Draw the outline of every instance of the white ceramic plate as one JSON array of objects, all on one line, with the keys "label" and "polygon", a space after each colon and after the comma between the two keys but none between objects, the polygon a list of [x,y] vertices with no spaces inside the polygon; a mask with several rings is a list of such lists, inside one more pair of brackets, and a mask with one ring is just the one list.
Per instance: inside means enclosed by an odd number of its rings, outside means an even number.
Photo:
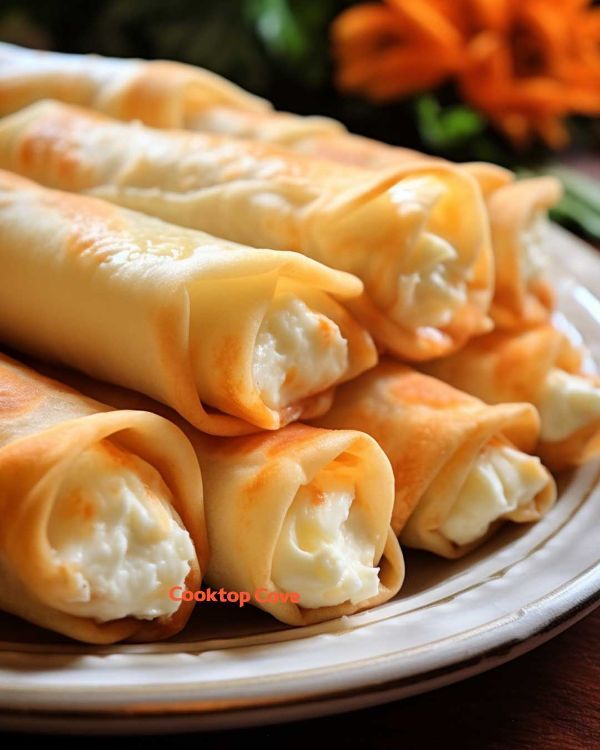
[{"label": "white ceramic plate", "polygon": [[[550,514],[535,526],[506,528],[482,549],[460,561],[449,562],[421,553],[407,553],[407,581],[398,598],[378,608],[343,620],[302,629],[286,629],[261,612],[232,605],[198,605],[193,621],[176,640],[156,645],[99,647],[80,646],[6,616],[0,617],[0,724],[7,729],[95,732],[154,732],[229,727],[303,718],[376,704],[432,689],[496,666],[551,638],[591,610],[600,598],[600,549],[598,527],[600,515],[599,461],[562,478],[560,500]],[[559,286],[561,324],[585,341],[600,363],[600,258],[590,248],[555,227],[548,236],[552,252],[552,273]]]}]

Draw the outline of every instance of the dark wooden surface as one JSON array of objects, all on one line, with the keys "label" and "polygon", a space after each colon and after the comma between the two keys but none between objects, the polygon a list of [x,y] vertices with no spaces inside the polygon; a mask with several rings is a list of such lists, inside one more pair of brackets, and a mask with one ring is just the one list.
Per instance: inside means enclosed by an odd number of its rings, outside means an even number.
[{"label": "dark wooden surface", "polygon": [[399,702],[352,713],[290,724],[233,731],[169,736],[115,738],[46,738],[6,735],[6,748],[30,739],[35,743],[56,742],[61,749],[160,750],[177,747],[183,749],[276,747],[282,750],[291,747],[340,750],[350,747],[403,750],[422,748],[479,750],[600,750],[600,607],[584,619],[551,641],[514,661],[469,680]]}]

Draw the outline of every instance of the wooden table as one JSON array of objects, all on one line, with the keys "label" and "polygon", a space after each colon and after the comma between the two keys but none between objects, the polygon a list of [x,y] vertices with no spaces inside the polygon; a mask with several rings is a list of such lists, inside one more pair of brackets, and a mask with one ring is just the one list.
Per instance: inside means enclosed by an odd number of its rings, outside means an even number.
[{"label": "wooden table", "polygon": [[[600,750],[600,607],[583,620],[548,643],[510,663],[481,675],[436,691],[399,702],[352,713],[297,723],[232,731],[190,735],[117,738],[60,738],[59,745],[62,750],[121,750],[165,750],[169,748],[188,750],[265,748],[319,750],[331,741],[333,750],[360,747],[368,749],[419,750],[456,748],[470,750]],[[9,747],[24,742],[26,738],[13,734]],[[30,738],[37,743],[47,741],[38,736]]]}]

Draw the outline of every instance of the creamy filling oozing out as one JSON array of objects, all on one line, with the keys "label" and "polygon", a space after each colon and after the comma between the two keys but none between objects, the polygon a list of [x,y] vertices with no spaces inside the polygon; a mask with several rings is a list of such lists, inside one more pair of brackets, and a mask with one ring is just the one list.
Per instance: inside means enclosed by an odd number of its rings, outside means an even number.
[{"label": "creamy filling oozing out", "polygon": [[169,507],[170,493],[157,471],[143,460],[118,448],[114,444],[104,441],[82,451],[72,462],[57,494],[48,524],[48,538],[57,563],[69,571],[67,591],[56,607],[70,614],[87,617],[103,622],[130,616],[140,619],[152,619],[174,613],[180,604],[169,597],[169,590],[175,586],[183,586],[194,557],[194,548],[188,533],[173,516]]},{"label": "creamy filling oozing out", "polygon": [[[467,297],[467,287],[465,273],[458,262],[458,253],[449,241],[424,228],[410,255],[414,271],[402,274],[398,280],[396,301],[388,312],[397,323],[411,327],[442,327],[450,323],[457,308],[465,304]],[[415,202],[425,207],[425,211],[434,212],[436,204],[445,192],[445,188],[440,182],[424,176],[404,179],[389,192],[393,202]]]},{"label": "creamy filling oozing out", "polygon": [[253,365],[254,383],[266,407],[278,410],[326,389],[336,383],[346,372],[348,365],[348,344],[336,323],[324,315],[312,310],[300,299],[291,294],[283,294],[275,297],[262,323],[256,340]]},{"label": "creamy filling oozing out", "polygon": [[534,216],[526,228],[522,231],[520,236],[521,250],[521,271],[524,282],[526,285],[540,277],[543,273],[546,267],[546,254],[544,250],[544,233],[547,222],[547,218],[545,212],[539,211]]},{"label": "creamy filling oozing out", "polygon": [[483,449],[470,470],[450,513],[439,529],[446,538],[458,545],[465,545],[480,539],[488,530],[491,524],[534,500],[549,482],[549,474],[538,458],[507,446],[489,445]]},{"label": "creamy filling oozing out", "polygon": [[567,438],[581,428],[600,420],[600,386],[585,377],[571,374],[553,367],[548,374],[545,381],[536,404],[541,420],[541,439],[548,442],[556,442]]},{"label": "creamy filling oozing out", "polygon": [[336,476],[334,462],[329,468],[320,472],[311,482],[299,489],[287,513],[275,551],[272,567],[272,581],[280,590],[299,593],[299,605],[306,608],[334,606],[347,601],[357,604],[377,595],[379,587],[378,568],[374,566],[375,543],[369,538],[361,508],[355,501],[355,487],[347,475]]}]

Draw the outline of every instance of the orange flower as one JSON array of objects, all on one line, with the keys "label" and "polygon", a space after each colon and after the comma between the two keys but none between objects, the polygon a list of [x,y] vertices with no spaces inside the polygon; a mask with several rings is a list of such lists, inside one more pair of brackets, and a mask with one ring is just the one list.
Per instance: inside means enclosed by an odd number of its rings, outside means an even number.
[{"label": "orange flower", "polygon": [[333,25],[333,51],[338,63],[337,83],[342,90],[365,94],[374,100],[388,100],[435,86],[451,76],[457,81],[463,98],[481,111],[516,144],[524,144],[537,134],[553,147],[564,146],[568,138],[563,119],[570,113],[600,114],[600,9],[591,8],[591,0],[386,0],[385,4],[369,3],[356,6],[341,14]]},{"label": "orange flower", "polygon": [[[501,0],[497,4],[502,10],[495,25],[482,25],[472,31],[467,39],[465,62],[458,76],[459,84],[463,97],[483,112],[517,145],[524,145],[537,134],[550,146],[556,148],[563,146],[569,141],[563,120],[569,113],[600,114],[600,26],[597,12],[589,8],[588,0]],[[483,0],[458,0],[466,11],[488,3]],[[478,18],[474,11],[470,18]]]},{"label": "orange flower", "polygon": [[388,0],[388,4],[366,3],[347,9],[335,21],[332,28],[333,53],[338,63],[336,82],[342,91],[364,94],[374,101],[390,100],[435,86],[456,69],[460,59],[461,35],[451,23],[427,0]]}]

